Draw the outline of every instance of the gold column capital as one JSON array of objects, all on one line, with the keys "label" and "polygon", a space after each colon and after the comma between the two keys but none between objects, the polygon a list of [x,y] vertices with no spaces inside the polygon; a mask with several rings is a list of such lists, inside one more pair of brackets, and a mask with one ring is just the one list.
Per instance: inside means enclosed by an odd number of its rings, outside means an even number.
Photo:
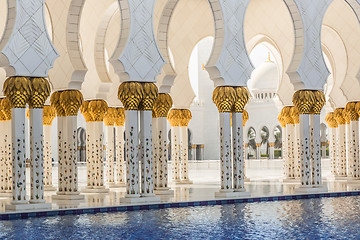
[{"label": "gold column capital", "polygon": [[192,114],[190,110],[186,109],[181,109],[180,112],[181,110],[181,115],[179,116],[181,116],[179,124],[180,127],[187,127],[189,123],[192,118]]},{"label": "gold column capital", "polygon": [[358,121],[359,119],[358,111],[357,106],[357,102],[350,102],[346,104],[345,110],[347,117],[351,121]]},{"label": "gold column capital", "polygon": [[278,120],[282,127],[283,128],[287,127],[286,126],[286,122],[285,119],[283,115],[283,112],[281,111],[278,116]]},{"label": "gold column capital", "polygon": [[3,112],[2,101],[6,98],[0,98],[0,121],[6,121],[6,117],[4,111]]},{"label": "gold column capital", "polygon": [[236,90],[232,87],[226,86],[221,86],[216,88],[215,87],[212,98],[213,101],[217,107],[219,112],[221,113],[226,112],[232,112],[237,96]]},{"label": "gold column capital", "polygon": [[51,126],[54,119],[55,119],[56,115],[56,111],[54,107],[45,105],[43,108],[43,125]]},{"label": "gold column capital", "polygon": [[287,106],[282,109],[281,114],[286,125],[294,124],[294,120],[291,114],[291,110],[292,108],[291,106]]},{"label": "gold column capital", "polygon": [[247,111],[245,109],[243,112],[243,126],[244,128],[246,124],[249,119],[249,115]]},{"label": "gold column capital", "polygon": [[52,94],[50,99],[51,105],[51,106],[55,108],[56,113],[58,117],[63,117],[67,114],[65,114],[65,110],[62,106],[60,101],[60,97],[63,91],[57,91]]},{"label": "gold column capital", "polygon": [[314,95],[315,101],[313,105],[313,107],[311,113],[316,115],[320,115],[321,111],[324,106],[326,102],[325,95],[323,91],[314,91]]},{"label": "gold column capital", "polygon": [[115,126],[124,126],[125,124],[125,109],[123,108],[116,108],[117,113],[115,121]]},{"label": "gold column capital", "polygon": [[86,122],[93,122],[94,120],[92,115],[91,112],[90,107],[89,109],[90,101],[88,100],[86,101],[84,101],[80,108],[80,111],[84,117]]},{"label": "gold column capital", "polygon": [[327,123],[330,129],[331,128],[336,128],[338,127],[338,123],[335,117],[335,114],[332,112],[331,112],[327,114],[325,118],[325,120]]},{"label": "gold column capital", "polygon": [[275,142],[271,143],[269,143],[269,147],[275,147]]},{"label": "gold column capital", "polygon": [[12,118],[11,113],[11,104],[9,99],[7,98],[3,98],[1,101],[1,105],[2,113],[3,113],[5,117],[5,121],[11,121]]},{"label": "gold column capital", "polygon": [[298,108],[297,110],[297,106],[296,108],[295,106],[291,108],[291,114],[290,112],[292,119],[293,117],[294,124],[298,124],[300,123],[299,114],[300,114]]},{"label": "gold column capital", "polygon": [[124,106],[125,110],[139,110],[139,106],[143,98],[144,94],[144,89],[141,83],[137,82],[124,82],[119,86],[118,93],[118,97]]},{"label": "gold column capital", "polygon": [[29,100],[29,107],[32,108],[43,108],[46,100],[50,95],[51,89],[50,85],[47,79],[45,78],[31,78],[30,81],[31,81],[32,89],[31,94]]},{"label": "gold column capital", "polygon": [[334,117],[337,122],[338,125],[345,125],[346,121],[344,116],[345,114],[344,115],[345,109],[343,108],[337,108],[339,109],[335,109],[334,113]]},{"label": "gold column capital", "polygon": [[109,107],[105,116],[104,117],[104,122],[105,126],[114,126],[116,118],[117,118],[118,113],[116,108],[110,107]]},{"label": "gold column capital", "polygon": [[26,104],[29,100],[32,91],[32,87],[30,79],[26,77],[9,77],[4,83],[4,93],[5,95],[10,101],[12,108],[26,108]]},{"label": "gold column capital", "polygon": [[182,113],[180,109],[171,109],[168,114],[167,118],[172,128],[173,127],[178,127],[180,126],[180,122]]},{"label": "gold column capital", "polygon": [[314,92],[310,90],[302,90],[295,92],[295,94],[293,96],[293,101],[294,105],[298,108],[299,112],[299,114],[311,114],[313,109],[313,105],[315,104],[315,100],[316,101]]},{"label": "gold column capital", "polygon": [[98,100],[94,100],[90,101],[89,106],[90,112],[94,121],[97,122],[102,122],[108,110],[108,105],[106,101],[100,99]]},{"label": "gold column capital", "polygon": [[170,95],[171,94],[168,94],[160,93],[157,98],[155,102],[153,110],[155,115],[154,117],[160,118],[161,117],[167,117],[168,114],[173,104],[173,101]]},{"label": "gold column capital", "polygon": [[249,93],[246,87],[234,87],[234,89],[236,93],[236,99],[233,107],[232,112],[237,112],[242,113],[244,110],[245,106],[248,102],[249,98]]},{"label": "gold column capital", "polygon": [[65,111],[65,116],[77,116],[78,112],[80,108],[83,103],[83,97],[81,92],[77,90],[65,90],[67,91],[63,91],[60,96],[60,103],[62,107]]},{"label": "gold column capital", "polygon": [[156,100],[158,97],[158,90],[157,86],[153,83],[142,83],[143,90],[144,94],[142,99],[140,103],[139,110],[144,111],[152,111],[153,108]]}]

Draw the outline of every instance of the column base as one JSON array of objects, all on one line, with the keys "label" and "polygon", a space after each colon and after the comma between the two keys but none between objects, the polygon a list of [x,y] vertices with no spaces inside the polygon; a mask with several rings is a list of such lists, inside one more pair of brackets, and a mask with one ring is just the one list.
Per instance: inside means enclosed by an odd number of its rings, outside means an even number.
[{"label": "column base", "polygon": [[348,184],[360,184],[360,178],[348,177],[347,176],[346,181]]},{"label": "column base", "polygon": [[126,183],[124,182],[120,183],[122,182],[118,183],[108,183],[108,187],[111,188],[122,188],[126,187]]},{"label": "column base", "polygon": [[292,183],[296,184],[297,183],[301,183],[301,180],[297,178],[286,178],[282,179],[282,182],[285,183]]},{"label": "column base", "polygon": [[7,192],[2,192],[0,193],[0,197],[11,197],[12,195],[12,191],[9,192],[5,191]]},{"label": "column base", "polygon": [[80,192],[85,193],[108,193],[109,191],[109,189],[104,187],[99,187],[97,188],[93,187],[89,188],[91,187],[87,187],[81,190],[83,191]]},{"label": "column base", "polygon": [[220,190],[220,191],[215,193],[215,197],[218,198],[236,198],[249,197],[251,196],[250,192],[246,192],[244,188],[244,191],[240,190],[236,192],[235,191],[231,189],[232,190]]},{"label": "column base", "polygon": [[47,186],[44,186],[44,191],[56,191],[57,189],[57,188],[51,185]]},{"label": "column base", "polygon": [[154,197],[129,197],[125,196],[125,198],[121,198],[120,201],[120,203],[136,204],[139,203],[151,203],[160,202],[160,197],[152,196]]},{"label": "column base", "polygon": [[176,184],[180,183],[182,181],[179,179],[173,179],[172,182]]},{"label": "column base", "polygon": [[169,189],[171,188],[158,188],[154,190],[154,193],[157,195],[173,195],[174,193],[174,191],[172,190]]},{"label": "column base", "polygon": [[5,210],[10,211],[18,211],[35,210],[44,210],[51,209],[51,204],[49,203],[40,203],[32,204],[27,203],[23,204],[13,204],[7,205],[5,206]]},{"label": "column base", "polygon": [[188,179],[184,180],[182,180],[178,182],[176,182],[176,185],[180,185],[193,184],[193,181],[192,181]]},{"label": "column base", "polygon": [[84,195],[80,195],[80,193],[76,194],[60,194],[52,195],[52,199],[55,200],[83,200],[85,199],[85,196]]},{"label": "column base", "polygon": [[336,180],[339,181],[347,181],[349,178],[346,176],[330,176],[325,179],[329,180],[334,181]]},{"label": "column base", "polygon": [[324,192],[328,192],[328,188],[327,187],[323,185],[318,185],[320,186],[301,186],[297,188],[295,188],[295,193],[315,193]]}]

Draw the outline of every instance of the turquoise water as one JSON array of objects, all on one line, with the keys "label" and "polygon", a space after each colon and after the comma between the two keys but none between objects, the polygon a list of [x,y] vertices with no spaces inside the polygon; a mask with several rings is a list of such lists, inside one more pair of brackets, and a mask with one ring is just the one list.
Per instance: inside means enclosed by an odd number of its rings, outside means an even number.
[{"label": "turquoise water", "polygon": [[360,197],[342,197],[340,198],[330,198],[288,201],[251,203],[216,206],[196,207],[114,213],[102,213],[94,215],[62,216],[43,218],[37,218],[0,222],[0,239],[7,239],[360,239]]}]

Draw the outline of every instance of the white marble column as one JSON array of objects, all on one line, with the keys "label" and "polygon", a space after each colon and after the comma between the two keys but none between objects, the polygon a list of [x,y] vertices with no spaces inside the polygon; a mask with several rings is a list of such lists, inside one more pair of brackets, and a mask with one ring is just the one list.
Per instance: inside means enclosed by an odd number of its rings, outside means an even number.
[{"label": "white marble column", "polygon": [[30,122],[30,176],[31,182],[30,199],[30,203],[45,203],[44,194],[44,171],[43,140],[43,108],[30,108],[29,116]]},{"label": "white marble column", "polygon": [[117,186],[121,187],[125,187],[126,185],[125,178],[126,180],[126,174],[125,176],[126,170],[126,165],[124,157],[125,156],[124,151],[125,142],[124,135],[124,126],[119,126],[117,123],[115,128],[116,132],[116,182]]},{"label": "white marble column", "polygon": [[180,150],[180,128],[177,126],[173,126],[175,127],[171,127],[171,150],[172,170],[172,180],[176,183],[180,182],[180,158],[179,154]]},{"label": "white marble column", "polygon": [[59,111],[57,111],[57,129],[58,149],[58,188],[57,195],[65,195],[65,176],[64,169],[65,171],[64,158],[64,148],[65,126],[66,128],[65,121],[65,116],[63,116],[59,115]]},{"label": "white marble column", "polygon": [[159,173],[160,168],[159,164],[159,141],[158,136],[159,132],[158,127],[158,119],[156,116],[155,112],[153,112],[152,121],[152,141],[153,165],[153,171],[154,185],[154,189],[157,189],[159,185],[160,180]]},{"label": "white marble column", "polygon": [[294,154],[295,170],[295,178],[300,179],[301,175],[301,170],[300,153],[301,148],[300,145],[300,127],[299,123],[296,123],[295,126],[295,137],[294,150]]},{"label": "white marble column", "polygon": [[337,164],[336,166],[337,158],[337,138],[336,131],[337,133],[337,128],[329,128],[330,143],[329,146],[331,166],[331,173],[333,176],[337,176]]},{"label": "white marble column", "polygon": [[[158,119],[157,117],[158,125],[158,133],[157,140],[159,145],[158,146],[158,161],[159,159],[158,166],[158,174],[159,184],[157,188],[158,191],[155,193],[159,194],[159,191],[165,192],[169,190],[168,183],[168,155],[167,142],[168,144],[167,138],[168,140],[167,131],[167,121],[166,117],[159,117]],[[167,192],[169,193],[173,193],[172,190],[171,192]]]},{"label": "white marble column", "polygon": [[275,159],[274,152],[275,142],[270,142],[269,145],[269,159]]},{"label": "white marble column", "polygon": [[337,155],[336,162],[336,167],[337,171],[335,176],[339,178],[342,178],[347,176],[346,157],[346,122],[343,116],[344,109],[339,108],[341,109],[337,109],[334,111],[336,122],[337,120],[338,127],[336,130],[337,143],[336,154]]},{"label": "white marble column", "polygon": [[95,151],[95,144],[93,141],[95,140],[94,133],[94,124],[93,120],[86,122],[86,157],[87,163],[86,167],[87,171],[87,188],[93,188],[95,185],[95,167],[94,163]]},{"label": "white marble column", "polygon": [[292,123],[286,125],[286,135],[287,151],[286,149],[287,155],[287,164],[288,170],[286,170],[287,175],[285,177],[288,179],[295,179],[295,168],[294,149],[295,149],[294,142],[295,139],[294,124]]},{"label": "white marble column", "polygon": [[310,116],[310,126],[312,133],[313,131],[312,141],[313,147],[310,148],[311,152],[312,151],[311,155],[312,159],[311,158],[312,176],[312,184],[315,186],[321,186],[322,184],[321,160],[321,151],[320,130],[320,114],[314,114]]},{"label": "white marble column", "polygon": [[153,197],[154,195],[153,169],[152,136],[152,111],[140,111],[140,155],[142,169],[141,170],[141,196],[146,197]]},{"label": "white marble column", "polygon": [[25,153],[26,155],[25,148],[25,116],[26,108],[11,108],[12,118],[11,122],[12,136],[12,140],[13,150],[12,148],[13,167],[12,171],[13,175],[12,196],[12,204],[25,204],[29,202],[26,195],[26,158]]},{"label": "white marble column", "polygon": [[181,171],[181,184],[190,184],[194,183],[189,179],[189,166],[188,159],[189,161],[188,150],[188,126],[187,128],[188,123],[186,124],[181,124],[180,131],[180,151],[181,155],[180,159]]},{"label": "white marble column", "polygon": [[244,154],[243,145],[243,113],[239,112],[233,112],[232,115],[232,126],[233,148],[233,183],[234,191],[237,192],[245,192],[246,190],[244,184],[245,176],[244,172],[244,168],[245,162],[243,152]]},{"label": "white marble column", "polygon": [[52,146],[51,129],[52,125],[45,125],[45,123],[43,127],[44,139],[44,187],[45,191],[53,191],[57,189],[53,186],[52,177]]},{"label": "white marble column", "polygon": [[356,110],[356,104],[355,102],[351,102],[346,105],[346,107],[345,111],[347,115],[350,122],[349,127],[347,138],[348,142],[348,177],[352,180],[360,180],[359,163],[359,116]]},{"label": "white marble column", "polygon": [[232,192],[234,191],[232,187],[232,172],[231,155],[232,157],[231,150],[231,113],[229,112],[220,112],[220,167],[221,185],[221,189],[219,193],[227,193]]},{"label": "white marble column", "polygon": [[[12,173],[13,169],[12,154],[12,128],[11,123],[12,125],[11,119],[11,115],[10,113],[8,117],[7,115],[7,121],[5,121],[5,132],[4,130],[5,136],[5,146],[4,150],[6,166],[6,172],[5,176],[6,184],[5,191],[8,192],[12,192],[12,187],[13,189],[12,182],[12,177],[13,177]],[[11,109],[10,112],[11,114]]]},{"label": "white marble column", "polygon": [[301,150],[300,154],[301,168],[301,187],[303,188],[307,188],[312,187],[311,176],[311,168],[310,147],[310,115],[308,114],[300,114],[299,118],[300,122],[299,124],[300,126],[300,142]]},{"label": "white marble column", "polygon": [[114,126],[112,125],[110,126],[106,126],[106,152],[107,172],[107,182],[109,185],[110,186],[115,185],[115,159],[114,155],[115,151],[115,137]]},{"label": "white marble column", "polygon": [[64,118],[66,129],[64,129],[65,134],[64,135],[65,137],[64,142],[65,148],[67,152],[64,154],[65,160],[65,165],[67,165],[66,170],[65,176],[66,195],[76,195],[80,194],[78,187],[78,180],[77,157],[77,142],[76,138],[77,134],[77,116],[69,115]]},{"label": "white marble column", "polygon": [[77,155],[77,117],[80,107],[83,102],[83,98],[81,92],[76,90],[67,90],[65,91],[52,93],[51,102],[55,108],[58,116],[58,136],[59,152],[58,156],[59,160],[59,185],[57,194],[51,197],[55,200],[80,200],[84,199],[84,196],[80,194],[78,187],[78,178]]},{"label": "white marble column", "polygon": [[94,163],[93,161],[95,172],[95,184],[94,189],[105,189],[104,182],[104,146],[103,148],[104,140],[104,131],[103,122],[101,121],[96,121],[92,124],[94,124],[94,138],[95,146]]},{"label": "white marble column", "polygon": [[139,124],[138,111],[134,110],[125,110],[125,140],[126,162],[126,196],[124,197],[131,198],[136,198],[140,197],[140,193],[139,170],[139,134],[138,136],[139,130]]},{"label": "white marble column", "polygon": [[6,156],[5,151],[6,147],[5,142],[5,117],[1,112],[0,115],[1,118],[0,123],[0,133],[3,133],[1,134],[0,143],[0,194],[2,194],[6,193],[7,180],[6,177],[6,164],[7,166],[6,160]]}]

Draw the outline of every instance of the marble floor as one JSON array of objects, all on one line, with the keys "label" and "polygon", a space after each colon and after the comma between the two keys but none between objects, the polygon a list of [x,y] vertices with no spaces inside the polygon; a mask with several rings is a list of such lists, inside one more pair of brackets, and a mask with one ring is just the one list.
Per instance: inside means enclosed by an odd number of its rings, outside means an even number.
[{"label": "marble floor", "polygon": [[[189,185],[180,185],[170,184],[171,189],[174,190],[174,195],[160,196],[162,202],[200,201],[205,200],[215,200],[215,193],[220,189],[220,165],[219,161],[213,160],[208,161],[194,162],[189,162],[189,175],[194,184]],[[286,195],[295,195],[294,189],[301,184],[297,183],[282,183],[282,160],[250,160],[246,162],[246,175],[251,180],[245,183],[246,190],[251,193],[251,197],[277,196]],[[89,207],[116,206],[125,205],[119,201],[124,196],[125,188],[111,188],[109,193],[105,194],[85,193],[81,193],[85,196],[85,200],[68,202],[70,201],[52,200],[51,196],[55,194],[55,191],[48,191],[45,193],[46,201],[52,204],[52,209],[84,208]],[[328,188],[328,192],[339,192],[360,190],[360,183],[349,183],[346,181],[339,181],[330,180],[330,160],[324,159],[322,163],[322,170],[324,182]],[[79,185],[80,189],[85,188],[86,184],[86,165],[79,165]],[[5,213],[5,205],[10,204],[10,197],[0,197],[0,213]],[[57,181],[57,167],[55,166],[53,170],[54,173],[53,178],[55,184]],[[171,171],[169,171],[169,180],[171,178]],[[168,165],[170,170],[172,166]],[[27,186],[28,192],[30,186]]]}]

